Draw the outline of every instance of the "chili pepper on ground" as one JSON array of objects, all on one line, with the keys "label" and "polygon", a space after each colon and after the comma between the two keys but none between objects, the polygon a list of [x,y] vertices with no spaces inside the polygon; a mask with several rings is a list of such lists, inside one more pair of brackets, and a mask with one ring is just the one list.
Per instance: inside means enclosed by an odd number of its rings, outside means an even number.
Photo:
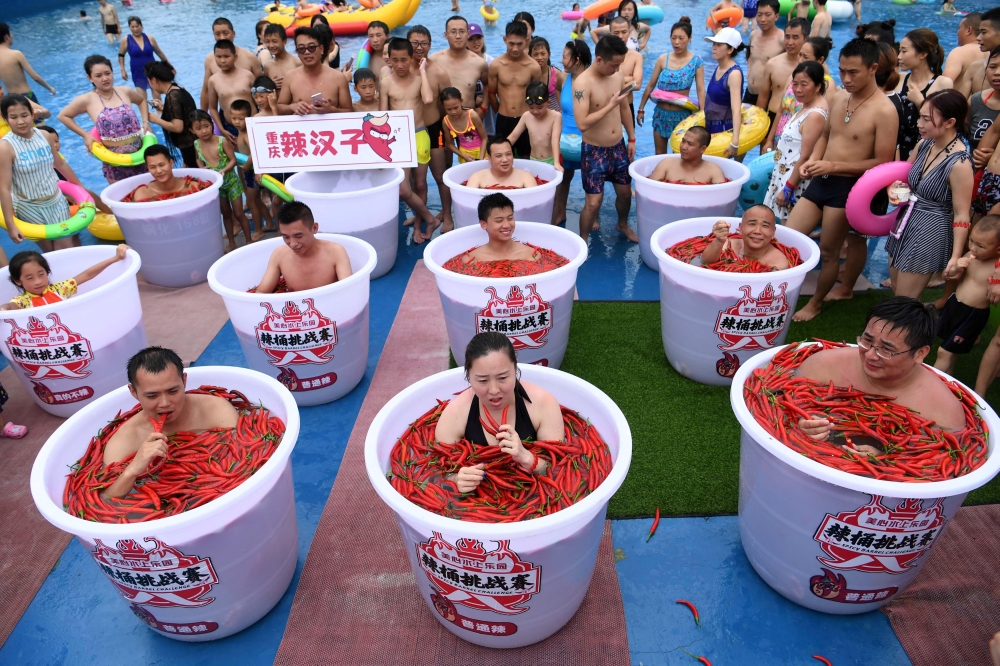
[{"label": "chili pepper on ground", "polygon": [[[724,272],[739,273],[758,273],[773,272],[774,268],[755,260],[740,256],[727,245],[717,262],[701,266],[708,269]],[[690,264],[694,259],[699,258],[704,251],[715,239],[714,233],[704,237],[693,237],[677,243],[666,250],[671,257]],[[771,244],[782,252],[791,267],[797,266],[802,262],[797,248],[787,246],[772,239]],[[728,235],[730,239],[737,240],[741,238],[738,233]]]},{"label": "chili pepper on ground", "polygon": [[684,605],[688,607],[692,613],[697,626],[701,627],[700,626],[700,618],[699,613],[697,609],[694,604],[686,600],[680,599],[675,603]]},{"label": "chili pepper on ground", "polygon": [[450,259],[443,264],[443,268],[450,271],[465,275],[480,277],[517,277],[533,275],[550,271],[565,265],[569,263],[567,259],[551,250],[530,244],[525,244],[534,249],[537,255],[537,260],[527,260],[467,261],[466,257],[477,248],[472,248]]},{"label": "chili pepper on ground", "polygon": [[646,542],[648,542],[655,532],[657,528],[660,521],[660,510],[658,506],[655,512],[655,516],[651,527],[647,537]]},{"label": "chili pepper on ground", "polygon": [[711,662],[707,658],[703,656],[694,655],[683,648],[680,648],[684,653],[696,659],[705,666],[712,666]]},{"label": "chili pepper on ground", "polygon": [[832,663],[827,659],[826,658],[819,655],[813,655],[813,658],[820,661],[827,666],[832,666]]}]

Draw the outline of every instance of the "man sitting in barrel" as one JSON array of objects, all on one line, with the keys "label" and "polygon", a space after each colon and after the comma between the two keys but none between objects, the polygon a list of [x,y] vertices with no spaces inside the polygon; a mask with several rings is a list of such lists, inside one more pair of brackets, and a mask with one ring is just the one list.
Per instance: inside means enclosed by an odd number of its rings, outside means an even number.
[{"label": "man sitting in barrel", "polygon": [[514,167],[514,158],[512,145],[507,138],[498,136],[490,140],[487,147],[487,152],[490,168],[478,171],[471,176],[467,184],[467,187],[485,189],[518,189],[534,187],[538,185],[533,175],[526,171]]},{"label": "man sitting in barrel", "polygon": [[[908,297],[893,297],[876,304],[868,311],[863,333],[857,337],[858,347],[845,347],[820,351],[807,358],[797,370],[797,375],[826,384],[831,382],[838,387],[848,387],[871,394],[892,396],[895,403],[919,413],[921,417],[935,421],[937,426],[946,431],[959,431],[967,424],[962,404],[932,370],[922,364],[936,336],[936,318],[918,300]],[[809,437],[822,441],[830,439],[834,427],[831,421],[817,414],[815,419],[800,419],[797,426]],[[884,453],[879,447],[855,442],[852,449],[861,453]]]},{"label": "man sitting in barrel", "polygon": [[206,189],[213,184],[209,181],[205,181],[189,175],[182,178],[176,177],[173,172],[174,162],[169,150],[165,145],[155,144],[145,149],[144,160],[149,173],[154,177],[151,182],[141,185],[123,198],[122,202],[152,202],[173,199],[197,192]]},{"label": "man sitting in barrel", "polygon": [[[316,238],[319,228],[309,207],[302,202],[288,202],[283,205],[277,214],[278,230],[285,245],[277,247],[270,257],[266,271],[257,288],[256,293],[275,293],[279,291],[300,291],[332,284],[353,274],[350,259],[344,247],[337,243]],[[283,280],[285,289],[279,288]]]},{"label": "man sitting in barrel", "polygon": [[702,159],[712,137],[704,127],[696,126],[687,130],[681,139],[680,148],[680,160],[675,156],[665,157],[655,168],[649,177],[653,181],[685,185],[704,185],[724,183],[728,181],[719,165]]},{"label": "man sitting in barrel", "polygon": [[215,428],[235,428],[239,414],[231,403],[220,397],[199,394],[189,395],[185,393],[187,376],[180,358],[173,350],[158,347],[149,347],[140,351],[129,360],[127,365],[128,387],[143,409],[123,424],[108,442],[104,452],[104,466],[124,460],[134,454],[133,459],[110,487],[102,492],[104,498],[124,497],[131,492],[137,478],[144,474],[153,460],[167,454],[167,437],[178,432],[200,432]]},{"label": "man sitting in barrel", "polygon": [[491,262],[507,260],[537,261],[540,255],[536,249],[513,239],[515,229],[514,204],[507,196],[501,193],[493,193],[483,198],[478,205],[478,214],[481,226],[488,234],[489,242],[462,255],[463,263],[482,262]]},{"label": "man sitting in barrel", "polygon": [[727,250],[731,250],[740,257],[757,261],[778,270],[789,269],[789,261],[785,254],[772,242],[775,236],[776,220],[774,213],[768,206],[756,205],[746,211],[742,217],[739,227],[740,239],[729,238],[729,223],[721,220],[715,223],[712,230],[715,237],[701,255],[702,266],[718,262]]}]

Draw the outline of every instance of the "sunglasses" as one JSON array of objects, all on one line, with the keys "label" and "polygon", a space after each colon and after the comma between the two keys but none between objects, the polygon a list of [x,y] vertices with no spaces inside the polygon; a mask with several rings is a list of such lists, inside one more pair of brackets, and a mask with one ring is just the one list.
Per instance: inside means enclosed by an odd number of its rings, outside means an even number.
[{"label": "sunglasses", "polygon": [[252,87],[250,91],[252,95],[253,94],[262,94],[267,93],[274,92],[274,90],[263,87]]},{"label": "sunglasses", "polygon": [[295,50],[298,54],[313,53],[319,48],[319,44],[313,44],[311,45],[301,46],[297,46]]}]

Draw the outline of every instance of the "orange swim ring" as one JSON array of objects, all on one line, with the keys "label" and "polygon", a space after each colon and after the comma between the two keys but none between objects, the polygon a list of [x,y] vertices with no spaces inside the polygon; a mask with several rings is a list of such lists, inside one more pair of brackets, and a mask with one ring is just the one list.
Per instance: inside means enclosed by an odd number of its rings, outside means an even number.
[{"label": "orange swim ring", "polygon": [[708,29],[715,31],[723,27],[722,22],[728,20],[728,27],[734,27],[742,21],[744,13],[741,7],[730,7],[716,11],[707,18],[706,25]]},{"label": "orange swim ring", "polygon": [[322,10],[322,5],[311,4],[304,7],[298,7],[295,12],[296,17],[310,17],[319,14]]},{"label": "orange swim ring", "polygon": [[367,9],[373,9],[382,5],[381,0],[358,0],[359,4]]}]

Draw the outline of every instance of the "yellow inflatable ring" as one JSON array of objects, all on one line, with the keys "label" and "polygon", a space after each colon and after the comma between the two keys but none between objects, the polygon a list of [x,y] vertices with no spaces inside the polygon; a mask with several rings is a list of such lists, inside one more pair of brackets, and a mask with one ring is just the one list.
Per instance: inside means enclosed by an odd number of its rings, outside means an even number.
[{"label": "yellow inflatable ring", "polygon": [[500,15],[499,11],[494,7],[492,13],[488,12],[486,6],[484,5],[479,10],[483,18],[489,21],[495,21],[499,19]]},{"label": "yellow inflatable ring", "polygon": [[[753,105],[743,104],[741,115],[742,124],[737,154],[744,154],[761,143],[767,135],[769,128],[769,118],[765,110]],[[679,152],[681,139],[688,129],[695,126],[705,126],[705,119],[704,112],[698,111],[679,123],[673,131],[670,138],[670,146],[674,153]],[[704,155],[726,157],[726,147],[732,143],[733,137],[732,131],[713,134],[708,148]]]},{"label": "yellow inflatable ring", "polygon": [[92,235],[101,240],[122,242],[125,240],[117,221],[116,216],[98,212],[88,229]]},{"label": "yellow inflatable ring", "polygon": [[[58,186],[61,193],[78,205],[78,210],[67,220],[57,224],[38,224],[26,222],[15,217],[14,222],[25,238],[32,241],[45,240],[54,240],[75,234],[92,223],[96,212],[96,206],[91,196],[81,187],[65,181],[59,181]],[[7,229],[3,216],[0,213],[0,227]]]},{"label": "yellow inflatable ring", "polygon": [[95,138],[91,151],[92,156],[109,165],[124,167],[143,165],[145,149],[157,143],[157,139],[154,134],[148,133],[143,136],[141,147],[133,153],[124,154],[112,152],[108,149],[100,142],[100,138],[95,127],[90,132],[91,136]]}]

